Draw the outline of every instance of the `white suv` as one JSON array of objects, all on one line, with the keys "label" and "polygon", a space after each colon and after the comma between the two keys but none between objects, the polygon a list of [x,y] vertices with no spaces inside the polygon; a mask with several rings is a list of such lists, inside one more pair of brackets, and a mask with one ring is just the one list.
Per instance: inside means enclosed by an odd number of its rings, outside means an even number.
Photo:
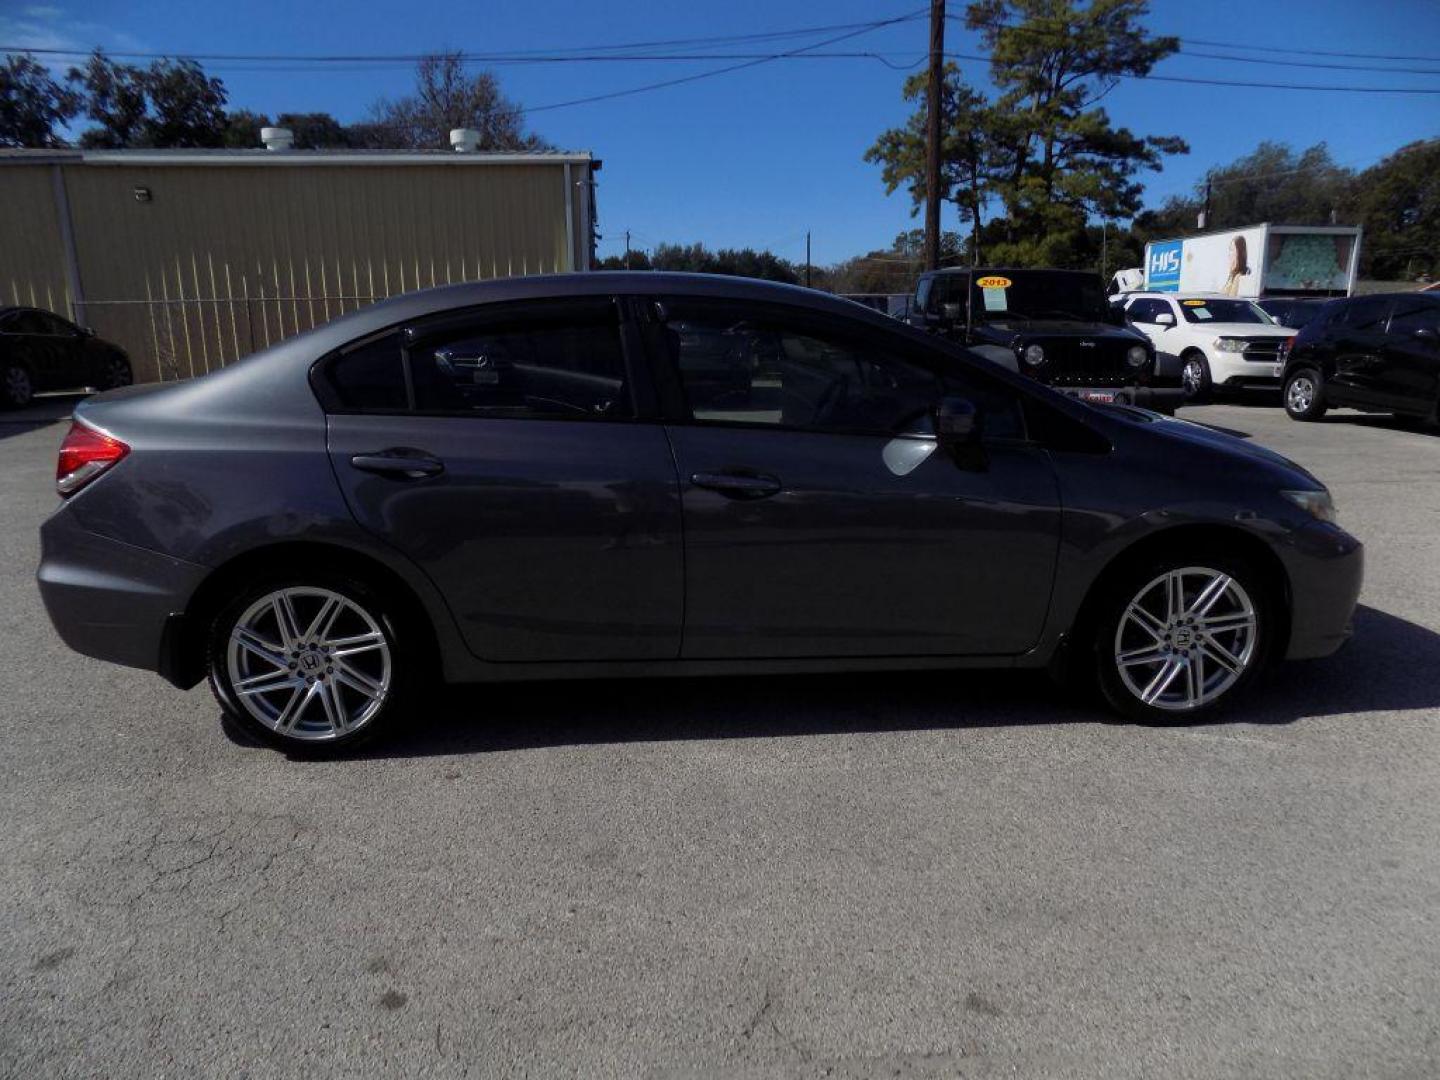
[{"label": "white suv", "polygon": [[1127,295],[1124,299],[1126,322],[1154,343],[1159,374],[1179,374],[1188,398],[1201,399],[1219,389],[1278,388],[1280,384],[1282,342],[1295,336],[1297,331],[1279,326],[1251,300],[1213,295],[1145,292]]}]

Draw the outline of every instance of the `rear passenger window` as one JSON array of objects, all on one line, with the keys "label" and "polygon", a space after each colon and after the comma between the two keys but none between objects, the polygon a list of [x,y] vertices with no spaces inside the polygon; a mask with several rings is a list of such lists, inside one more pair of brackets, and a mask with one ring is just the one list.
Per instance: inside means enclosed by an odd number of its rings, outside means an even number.
[{"label": "rear passenger window", "polygon": [[346,351],[329,365],[327,379],[340,405],[347,409],[371,411],[402,411],[408,408],[399,334],[391,334]]},{"label": "rear passenger window", "polygon": [[626,383],[624,359],[616,325],[612,322],[603,324],[490,326],[481,325],[421,339],[410,346],[409,359],[417,412],[517,418],[623,419],[634,416]]}]

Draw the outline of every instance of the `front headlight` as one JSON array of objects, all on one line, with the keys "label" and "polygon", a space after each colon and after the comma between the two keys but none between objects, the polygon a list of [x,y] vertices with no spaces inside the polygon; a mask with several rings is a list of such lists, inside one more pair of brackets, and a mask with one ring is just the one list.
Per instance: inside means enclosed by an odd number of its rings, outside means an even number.
[{"label": "front headlight", "polygon": [[1242,339],[1219,337],[1213,343],[1215,348],[1221,351],[1228,352],[1243,352],[1246,346],[1246,342]]},{"label": "front headlight", "polygon": [[1139,368],[1145,365],[1148,361],[1148,355],[1146,349],[1141,346],[1132,346],[1127,352],[1126,357],[1126,361],[1129,366],[1133,368]]},{"label": "front headlight", "polygon": [[1039,366],[1045,362],[1045,355],[1043,347],[1038,344],[1032,344],[1025,348],[1022,355],[1025,363],[1035,366]]},{"label": "front headlight", "polygon": [[1304,491],[1281,491],[1281,495],[1319,520],[1330,523],[1336,523],[1336,509],[1331,494],[1325,490],[1317,491],[1308,490]]}]

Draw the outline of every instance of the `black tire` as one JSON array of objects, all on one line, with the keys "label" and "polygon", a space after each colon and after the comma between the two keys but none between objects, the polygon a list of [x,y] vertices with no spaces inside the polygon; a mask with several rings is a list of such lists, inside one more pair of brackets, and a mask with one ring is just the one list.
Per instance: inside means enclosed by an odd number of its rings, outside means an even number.
[{"label": "black tire", "polygon": [[1293,420],[1305,422],[1319,420],[1328,410],[1323,377],[1317,368],[1299,367],[1287,374],[1282,394],[1282,398],[1286,412]]},{"label": "black tire", "polygon": [[128,359],[122,354],[116,353],[107,357],[102,364],[98,389],[104,391],[129,386],[133,383],[133,373]]},{"label": "black tire", "polygon": [[[1282,607],[1268,576],[1247,559],[1237,555],[1182,549],[1164,555],[1141,559],[1111,579],[1098,605],[1089,641],[1099,688],[1108,706],[1119,715],[1138,723],[1172,725],[1205,721],[1226,710],[1244,696],[1269,663]],[[1228,614],[1237,623],[1246,617],[1242,599],[1247,600],[1254,624],[1248,635],[1239,629],[1214,631],[1213,636],[1193,621],[1165,628],[1163,636],[1127,616],[1133,602],[1139,600],[1152,615],[1161,614],[1154,601],[1167,595],[1150,590],[1174,571],[1200,571],[1227,576],[1240,591],[1227,588],[1210,611],[1218,627]],[[1181,578],[1181,591],[1187,605],[1200,599],[1205,585],[1219,580],[1194,573]],[[1154,704],[1144,700],[1144,693],[1162,682],[1168,672],[1171,676]],[[1227,665],[1219,662],[1222,656],[1243,661],[1234,678]],[[1151,662],[1136,658],[1143,649],[1155,648],[1158,660]],[[1133,658],[1127,668],[1129,684],[1120,663],[1121,654]],[[1194,697],[1198,704],[1185,705],[1185,697]],[[1202,682],[1190,683],[1192,670]]]},{"label": "black tire", "polygon": [[1182,364],[1181,381],[1186,393],[1187,403],[1200,403],[1210,400],[1215,392],[1210,366],[1204,354],[1197,350],[1191,350],[1181,355]]},{"label": "black tire", "polygon": [[18,361],[0,361],[0,407],[11,408],[22,408],[30,404],[34,395],[34,386],[33,377],[27,367]]},{"label": "black tire", "polygon": [[[210,626],[207,647],[209,685],[226,717],[254,739],[298,757],[329,756],[383,738],[397,727],[424,681],[417,647],[419,635],[404,625],[399,605],[364,582],[348,575],[317,572],[271,576],[254,581],[222,608]],[[244,616],[266,599],[283,591],[310,595],[291,595],[294,625],[301,630],[293,644],[311,647],[279,650],[283,670],[273,660],[261,659],[262,650],[238,649],[243,659],[232,666],[231,637]],[[326,596],[339,597],[352,607],[342,607],[334,629],[339,638],[378,633],[385,647],[367,645],[342,662],[335,647],[320,648],[320,635],[309,636]],[[252,682],[273,673],[276,690],[237,693],[235,673]],[[283,644],[275,614],[251,624],[269,644]],[[362,683],[380,684],[388,671],[388,680],[378,700],[360,716],[366,697]],[[332,703],[347,714],[352,704],[357,714],[354,726],[332,723]],[[298,695],[299,703],[289,713],[291,699]],[[301,665],[312,666],[313,676],[307,676]],[[257,714],[280,713],[264,721]]]}]

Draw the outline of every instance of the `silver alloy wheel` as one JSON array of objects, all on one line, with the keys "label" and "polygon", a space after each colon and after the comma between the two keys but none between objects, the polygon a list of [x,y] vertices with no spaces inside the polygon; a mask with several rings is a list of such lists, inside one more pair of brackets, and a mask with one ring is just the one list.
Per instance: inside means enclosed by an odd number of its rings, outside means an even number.
[{"label": "silver alloy wheel", "polygon": [[1311,377],[1303,373],[1294,377],[1289,384],[1286,391],[1286,403],[1292,413],[1303,413],[1309,410],[1314,402],[1315,394],[1315,385]]},{"label": "silver alloy wheel", "polygon": [[1193,710],[1216,700],[1238,681],[1254,661],[1258,643],[1258,625],[1255,607],[1245,589],[1232,576],[1211,568],[1192,566],[1170,571],[1147,584],[1133,597],[1120,619],[1114,642],[1114,659],[1125,687],[1144,704],[1167,711]]},{"label": "silver alloy wheel", "polygon": [[275,590],[251,604],[232,627],[227,648],[228,673],[235,700],[252,718],[279,734],[306,741],[330,740],[356,732],[369,723],[384,705],[392,684],[391,645],[377,620],[351,599],[325,588],[298,586]]},{"label": "silver alloy wheel", "polygon": [[1203,387],[1204,381],[1204,368],[1202,362],[1196,358],[1191,358],[1182,366],[1182,383],[1187,396],[1193,397],[1199,394]]},{"label": "silver alloy wheel", "polygon": [[25,369],[17,364],[7,368],[5,372],[5,395],[7,400],[17,406],[23,406],[29,403],[33,395],[33,386],[28,373]]}]

